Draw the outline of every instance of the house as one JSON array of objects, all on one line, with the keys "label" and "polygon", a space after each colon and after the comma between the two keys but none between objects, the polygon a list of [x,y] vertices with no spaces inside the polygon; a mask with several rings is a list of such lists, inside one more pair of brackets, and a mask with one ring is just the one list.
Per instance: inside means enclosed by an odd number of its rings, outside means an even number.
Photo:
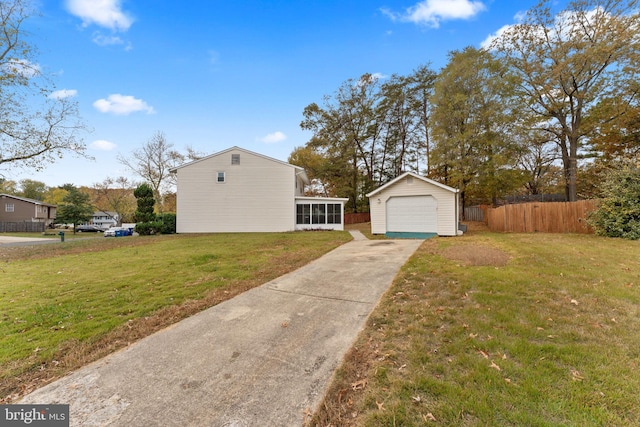
[{"label": "house", "polygon": [[177,233],[219,232],[278,232],[309,229],[324,229],[343,230],[345,198],[327,198],[305,197],[305,185],[309,185],[309,180],[303,168],[238,147],[233,147],[200,159],[171,169],[177,178]]},{"label": "house", "polygon": [[44,227],[48,227],[53,222],[56,217],[56,206],[36,200],[16,196],[5,194],[0,194],[0,222],[5,223],[17,223],[22,222],[43,223]]},{"label": "house", "polygon": [[120,219],[119,215],[115,212],[107,211],[95,211],[89,223],[101,229],[107,229],[113,226],[118,226]]},{"label": "house", "polygon": [[366,195],[370,199],[371,229],[372,234],[386,234],[392,236],[406,236],[425,237],[429,235],[454,236],[458,235],[459,194],[458,190],[439,183],[411,172],[406,172]]}]

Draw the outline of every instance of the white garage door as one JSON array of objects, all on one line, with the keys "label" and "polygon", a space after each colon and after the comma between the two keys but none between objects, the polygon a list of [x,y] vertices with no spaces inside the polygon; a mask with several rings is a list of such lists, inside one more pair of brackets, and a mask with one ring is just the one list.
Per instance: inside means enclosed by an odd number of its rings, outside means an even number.
[{"label": "white garage door", "polygon": [[433,196],[403,196],[401,197],[391,197],[386,204],[386,214],[387,232],[404,232],[433,233],[437,233],[437,202]]}]

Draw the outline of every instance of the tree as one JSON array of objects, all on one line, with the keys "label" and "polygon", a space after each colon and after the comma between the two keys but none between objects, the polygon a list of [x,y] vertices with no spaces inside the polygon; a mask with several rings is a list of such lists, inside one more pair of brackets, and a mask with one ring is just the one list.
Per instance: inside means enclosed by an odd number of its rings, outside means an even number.
[{"label": "tree", "polygon": [[332,197],[336,197],[337,194],[334,182],[327,174],[330,164],[324,156],[307,144],[306,146],[300,147],[295,147],[288,159],[288,163],[304,168],[311,184],[305,188],[305,195],[309,196]]},{"label": "tree", "polygon": [[54,188],[49,188],[47,191],[43,200],[46,203],[57,205],[62,205],[64,197],[68,194],[68,190],[62,187],[56,187]]},{"label": "tree", "polygon": [[408,92],[410,108],[416,115],[419,121],[419,125],[415,129],[416,133],[419,134],[417,144],[419,149],[424,149],[425,155],[426,174],[429,175],[431,170],[431,150],[432,146],[431,137],[431,129],[432,99],[437,73],[430,69],[428,65],[420,65],[412,74],[407,77],[407,81],[409,88]]},{"label": "tree", "polygon": [[556,172],[558,168],[554,164],[558,158],[557,147],[553,141],[549,141],[544,134],[534,131],[521,137],[529,141],[520,143],[525,150],[518,160],[518,165],[522,171],[524,184],[524,193],[531,195],[540,195],[545,193],[554,192],[554,188],[558,177]]},{"label": "tree", "polygon": [[38,170],[69,152],[84,156],[85,145],[78,134],[86,130],[78,115],[77,104],[69,97],[55,96],[54,91],[55,87],[43,73],[34,58],[35,48],[27,42],[23,23],[34,13],[29,0],[8,0],[0,2],[0,118],[0,167],[20,166],[33,168]]},{"label": "tree", "polygon": [[551,12],[552,0],[541,0],[539,4],[527,12],[522,22],[506,29],[492,42],[491,47],[519,78],[518,94],[525,100],[531,111],[539,117],[539,128],[550,135],[559,148],[563,166],[567,201],[577,200],[577,180],[578,160],[597,126],[615,118],[610,116],[596,116],[590,113],[599,100],[621,95],[629,99],[637,95],[637,87],[632,86],[638,79],[640,56],[640,34],[638,0],[572,0],[566,9],[554,16]]},{"label": "tree", "polygon": [[43,201],[48,189],[45,183],[39,181],[28,179],[22,179],[19,183],[21,190],[20,195],[26,198]]},{"label": "tree", "polygon": [[165,194],[172,191],[175,184],[175,176],[169,172],[170,169],[183,163],[187,160],[196,160],[202,157],[202,153],[198,152],[191,147],[186,148],[186,155],[179,152],[173,149],[173,144],[169,143],[164,133],[158,130],[140,149],[136,150],[129,156],[118,155],[118,159],[120,163],[127,167],[151,186],[156,204],[156,209],[159,213],[163,211],[163,199]]},{"label": "tree", "polygon": [[604,198],[600,201],[596,210],[591,213],[588,219],[589,224],[595,229],[596,234],[611,237],[617,237],[635,240],[640,239],[640,170],[633,163],[627,163],[609,173],[601,188]]},{"label": "tree", "polygon": [[58,206],[56,220],[60,223],[71,223],[74,227],[74,233],[77,225],[88,222],[93,217],[94,209],[90,202],[90,196],[71,185],[67,184],[65,188],[68,192],[63,199],[63,203]]},{"label": "tree", "polygon": [[334,171],[328,171],[331,176],[335,171],[340,178],[338,194],[343,197],[348,197],[353,212],[358,212],[366,193],[374,187],[377,159],[379,152],[379,123],[376,119],[375,106],[379,98],[378,88],[379,84],[378,79],[370,74],[365,74],[356,80],[350,78],[340,86],[333,99],[325,96],[323,108],[313,103],[304,108],[304,119],[300,125],[302,129],[313,131],[314,135],[307,144],[330,161]]},{"label": "tree", "polygon": [[137,208],[134,215],[134,220],[136,223],[136,231],[141,235],[155,234],[159,230],[160,224],[156,224],[156,215],[154,211],[155,200],[154,200],[152,187],[145,183],[138,186],[134,191],[134,195],[137,200]]},{"label": "tree", "polygon": [[[601,156],[606,161],[640,160],[640,96],[629,101],[620,95],[613,99],[609,98],[601,100],[593,110],[592,115],[596,117],[614,117],[596,127],[592,148],[596,156]],[[636,91],[640,93],[640,88]]]},{"label": "tree", "polygon": [[2,193],[12,195],[17,195],[18,193],[17,184],[15,181],[6,179],[1,177],[0,178],[0,193]]},{"label": "tree", "polygon": [[495,199],[514,183],[514,169],[519,147],[507,127],[512,122],[515,105],[511,90],[513,82],[506,70],[488,51],[468,47],[463,50],[451,52],[449,63],[441,72],[436,83],[433,99],[434,106],[432,119],[434,146],[432,153],[432,176],[439,178],[444,183],[460,190],[460,198],[463,209],[467,204],[467,198],[471,192],[484,199]]},{"label": "tree", "polygon": [[134,213],[136,204],[133,192],[133,186],[126,177],[121,177],[113,178],[107,177],[103,182],[94,184],[93,192],[95,196],[93,202],[96,207],[103,212],[116,212],[118,219],[119,224],[127,218],[132,218]]},{"label": "tree", "polygon": [[380,100],[376,107],[377,119],[379,123],[381,146],[378,163],[381,168],[376,185],[379,186],[407,171],[419,172],[420,147],[424,146],[418,132],[420,124],[419,116],[420,110],[414,108],[410,94],[411,88],[409,78],[393,75],[388,81],[381,85],[380,92]]}]

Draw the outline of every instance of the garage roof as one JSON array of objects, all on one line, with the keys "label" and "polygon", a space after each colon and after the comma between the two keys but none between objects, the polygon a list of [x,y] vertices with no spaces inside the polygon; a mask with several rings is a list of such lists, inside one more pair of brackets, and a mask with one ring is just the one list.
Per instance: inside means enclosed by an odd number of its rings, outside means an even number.
[{"label": "garage roof", "polygon": [[389,187],[393,185],[397,182],[408,176],[411,176],[415,178],[436,186],[450,192],[458,194],[459,190],[437,182],[428,178],[424,177],[412,172],[406,172],[392,180],[366,195],[366,197],[371,197]]}]

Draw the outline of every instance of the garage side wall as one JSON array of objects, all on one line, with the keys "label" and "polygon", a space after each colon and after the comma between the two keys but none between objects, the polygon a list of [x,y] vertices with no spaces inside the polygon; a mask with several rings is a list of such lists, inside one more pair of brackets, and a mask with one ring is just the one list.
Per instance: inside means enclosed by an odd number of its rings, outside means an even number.
[{"label": "garage side wall", "polygon": [[437,217],[438,223],[437,234],[441,236],[455,236],[457,233],[457,221],[456,194],[447,190],[418,179],[410,177],[406,177],[389,187],[370,197],[371,227],[372,234],[384,234],[387,232],[386,215],[386,207],[388,199],[392,197],[428,195],[433,196],[437,201]]}]

